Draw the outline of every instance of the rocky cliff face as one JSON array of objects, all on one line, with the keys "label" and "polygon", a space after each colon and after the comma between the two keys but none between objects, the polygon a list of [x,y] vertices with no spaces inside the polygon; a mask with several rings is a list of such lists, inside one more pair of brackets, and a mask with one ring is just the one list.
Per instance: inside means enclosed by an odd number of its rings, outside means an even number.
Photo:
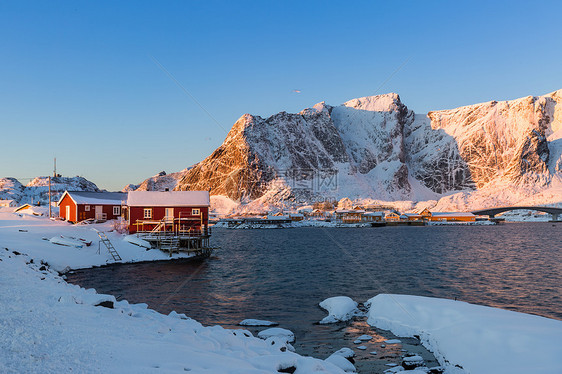
[{"label": "rocky cliff face", "polygon": [[215,152],[188,172],[179,182],[177,188],[182,190],[207,189],[214,195],[224,195],[236,200],[257,199],[266,193],[304,199],[312,199],[323,196],[359,196],[379,193],[385,196],[403,196],[410,192],[403,137],[403,128],[415,115],[401,103],[398,95],[390,94],[352,100],[338,107],[333,107],[320,103],[297,114],[282,112],[265,119],[247,114],[243,116],[234,124],[225,141]]},{"label": "rocky cliff face", "polygon": [[515,182],[527,180],[537,183],[548,183],[548,166],[550,152],[546,135],[552,133],[552,125],[560,122],[561,118],[554,115],[555,108],[560,102],[560,90],[552,94],[539,97],[528,97],[516,100],[500,102],[495,101],[443,111],[430,112],[428,116],[431,121],[431,129],[442,130],[456,142],[460,156],[467,164],[472,179],[478,188],[482,188],[488,183],[498,178]]},{"label": "rocky cliff face", "polygon": [[312,200],[330,197],[338,199],[345,197],[390,200],[410,200],[437,199],[442,194],[454,191],[469,191],[504,182],[514,185],[547,186],[553,178],[559,178],[562,167],[562,90],[548,95],[501,102],[495,101],[448,110],[434,111],[424,115],[416,115],[404,105],[396,93],[355,99],[335,107],[320,103],[297,114],[282,112],[267,118],[245,114],[234,124],[223,144],[208,157],[178,178],[175,188],[181,190],[210,190],[212,195],[220,195],[243,201],[258,199],[279,200],[293,199]]}]

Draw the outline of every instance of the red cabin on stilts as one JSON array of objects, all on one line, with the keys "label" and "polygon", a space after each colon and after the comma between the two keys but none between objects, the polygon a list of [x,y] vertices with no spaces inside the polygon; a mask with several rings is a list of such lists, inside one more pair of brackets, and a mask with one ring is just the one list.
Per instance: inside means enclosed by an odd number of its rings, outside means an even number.
[{"label": "red cabin on stilts", "polygon": [[128,195],[127,205],[128,209],[128,221],[129,233],[147,233],[166,232],[181,237],[209,236],[208,223],[210,200],[209,191],[130,191]]}]

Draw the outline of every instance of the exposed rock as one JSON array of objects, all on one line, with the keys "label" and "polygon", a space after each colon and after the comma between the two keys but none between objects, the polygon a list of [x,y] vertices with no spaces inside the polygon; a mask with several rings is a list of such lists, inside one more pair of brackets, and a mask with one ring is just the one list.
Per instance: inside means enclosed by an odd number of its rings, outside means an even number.
[{"label": "exposed rock", "polygon": [[113,301],[107,300],[102,302],[101,302],[95,305],[95,306],[99,306],[107,308],[112,309],[114,308],[114,304]]},{"label": "exposed rock", "polygon": [[411,370],[424,365],[424,361],[422,357],[417,355],[411,355],[403,358],[402,363],[402,367],[407,370]]}]

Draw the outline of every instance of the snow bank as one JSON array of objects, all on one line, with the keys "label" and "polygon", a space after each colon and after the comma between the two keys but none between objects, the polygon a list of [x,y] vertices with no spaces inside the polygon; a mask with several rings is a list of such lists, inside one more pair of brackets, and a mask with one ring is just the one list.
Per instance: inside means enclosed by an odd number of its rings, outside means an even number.
[{"label": "snow bank", "polygon": [[295,341],[295,337],[293,332],[289,330],[281,328],[275,327],[274,328],[270,328],[259,332],[258,337],[262,339],[267,339],[273,337],[282,339],[289,343],[291,343]]},{"label": "snow bank", "polygon": [[346,372],[356,372],[356,369],[354,365],[346,358],[341,355],[335,353],[324,360],[331,363],[337,366]]},{"label": "snow bank", "polygon": [[320,307],[328,311],[329,315],[321,320],[320,323],[323,324],[333,323],[341,321],[347,321],[357,314],[358,312],[357,306],[358,304],[350,298],[345,296],[337,296],[326,299],[319,304]]},{"label": "snow bank", "polygon": [[460,365],[467,373],[560,373],[562,369],[560,358],[562,354],[562,321],[451,300],[414,296],[381,294],[367,301],[370,308],[368,315],[368,324],[391,331],[398,336],[411,336],[418,335],[425,346],[432,351],[441,364],[446,367],[449,373],[456,372],[455,365]]},{"label": "snow bank", "polygon": [[[0,372],[36,372],[49,373],[70,371],[80,373],[109,372],[144,373],[150,372],[183,373],[273,373],[281,369],[296,368],[295,373],[343,373],[342,369],[329,362],[301,356],[287,350],[283,351],[282,346],[255,338],[247,330],[228,330],[218,326],[206,327],[182,314],[173,312],[167,316],[146,308],[146,304],[130,304],[126,301],[117,302],[113,296],[98,294],[94,291],[67,284],[56,272],[37,263],[30,263],[31,258],[0,248],[0,282],[2,288],[0,302]],[[103,302],[107,307],[95,306]]]}]

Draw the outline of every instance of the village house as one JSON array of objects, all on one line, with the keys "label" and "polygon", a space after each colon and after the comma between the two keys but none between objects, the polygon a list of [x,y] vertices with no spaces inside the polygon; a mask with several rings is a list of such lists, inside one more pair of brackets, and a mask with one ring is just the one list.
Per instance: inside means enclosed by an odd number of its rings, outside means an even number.
[{"label": "village house", "polygon": [[87,219],[106,220],[121,218],[122,208],[127,198],[127,194],[119,192],[95,192],[73,191],[65,191],[57,203],[59,207],[59,216],[69,222],[76,223]]},{"label": "village house", "polygon": [[367,212],[362,215],[362,221],[365,222],[383,222],[385,217],[384,213],[381,211],[374,211],[372,212]]},{"label": "village house", "polygon": [[396,222],[400,221],[400,216],[398,213],[391,211],[393,212],[386,213],[384,218],[386,222]]},{"label": "village house", "polygon": [[210,201],[209,191],[132,191],[128,193],[127,206],[127,214],[129,233],[161,231],[173,232],[178,235],[193,236],[201,235],[206,236],[208,232],[208,225]]},{"label": "village house", "polygon": [[316,218],[325,218],[328,214],[328,213],[320,209],[314,209],[310,214],[311,217]]},{"label": "village house", "polygon": [[15,201],[13,200],[0,200],[0,207],[16,207],[17,205]]},{"label": "village house", "polygon": [[292,221],[296,222],[304,220],[304,215],[300,213],[289,213],[289,217],[291,220]]},{"label": "village house", "polygon": [[415,221],[419,221],[423,220],[423,216],[421,214],[415,213],[402,213],[404,214],[400,215],[400,220],[403,221],[408,221],[410,222]]},{"label": "village house", "polygon": [[367,213],[361,209],[357,208],[355,209],[340,209],[335,211],[335,217],[336,223],[344,223],[348,224],[353,223],[361,223],[363,219],[363,214]]}]

